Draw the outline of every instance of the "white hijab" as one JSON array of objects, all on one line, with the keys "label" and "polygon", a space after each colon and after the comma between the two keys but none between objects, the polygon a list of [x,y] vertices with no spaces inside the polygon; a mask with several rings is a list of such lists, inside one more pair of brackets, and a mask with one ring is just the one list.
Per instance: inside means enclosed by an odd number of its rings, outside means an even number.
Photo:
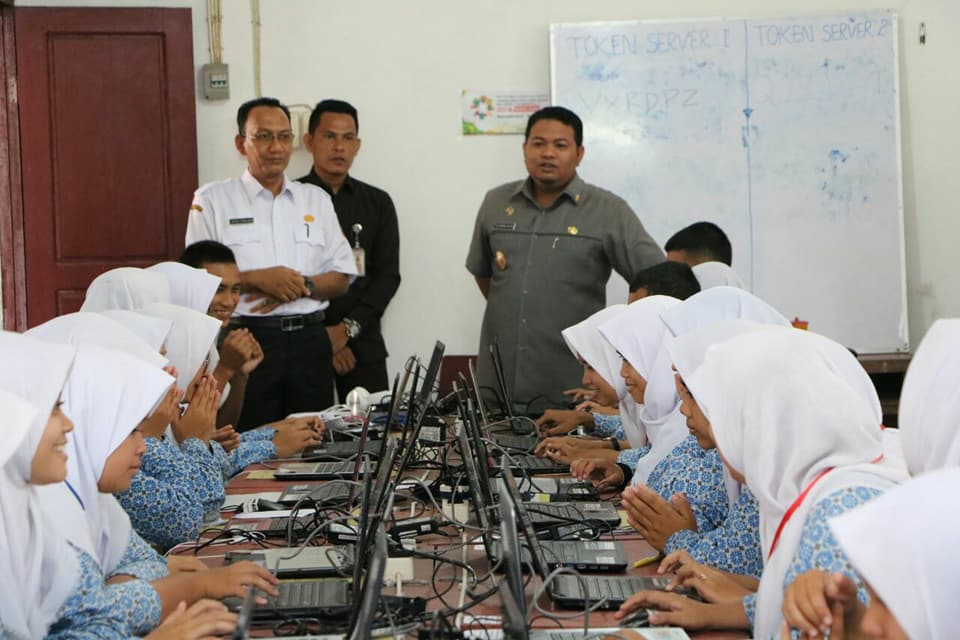
[{"label": "white hijab", "polygon": [[[743,289],[727,286],[718,286],[697,293],[661,314],[661,319],[675,337],[687,334],[695,329],[708,326],[724,320],[742,320],[760,324],[789,327],[790,323],[785,317],[764,301]],[[668,345],[673,363],[684,378],[702,362],[703,353],[709,344],[691,345],[683,353],[672,352],[674,345],[671,341]],[[730,507],[738,500],[741,492],[741,486],[724,466],[724,482]],[[683,359],[683,370],[677,361],[677,357]],[[703,337],[713,339],[708,332]]]},{"label": "white hijab", "polygon": [[128,330],[135,334],[155,351],[160,352],[163,347],[172,325],[171,321],[159,318],[154,318],[131,310],[106,310],[99,313],[122,325]]},{"label": "white hijab", "polygon": [[718,286],[697,293],[680,303],[665,311],[661,316],[663,321],[674,336],[680,336],[700,327],[704,327],[722,320],[740,319],[762,324],[785,326],[791,326],[789,320],[767,303],[751,293],[738,288],[727,286]]},{"label": "white hijab", "polygon": [[716,261],[709,261],[691,267],[693,272],[701,286],[701,290],[706,290],[714,287],[723,286],[729,286],[744,289],[745,285],[737,273],[729,266],[724,263]]},{"label": "white hijab", "polygon": [[113,496],[99,491],[98,484],[108,458],[120,446],[142,419],[151,414],[175,380],[167,373],[132,356],[119,351],[92,346],[80,346],[63,394],[64,412],[73,420],[75,428],[68,446],[68,481],[80,502],[60,490],[59,498],[51,496],[47,513],[57,519],[69,539],[96,559],[105,574],[110,575],[117,567],[129,543],[131,528],[130,519]]},{"label": "white hijab", "polygon": [[[840,351],[823,349],[823,343],[798,330],[763,327],[717,343],[706,349],[702,365],[684,379],[709,418],[718,449],[728,464],[745,476],[746,483],[758,501],[760,516],[760,539],[766,560],[758,592],[754,634],[762,638],[779,634],[785,574],[795,555],[808,512],[822,497],[847,486],[867,486],[885,490],[906,477],[902,467],[884,462],[881,432],[872,407],[845,379],[842,369],[832,358]],[[780,522],[804,491],[820,478],[784,525]],[[699,339],[695,332],[677,339],[677,343]],[[776,548],[770,553],[777,531],[782,526]]]},{"label": "white hijab", "polygon": [[[685,420],[679,412],[679,400],[676,393],[670,361],[665,345],[669,335],[659,315],[680,302],[669,296],[656,295],[643,298],[629,305],[625,312],[602,325],[599,331],[610,344],[647,382],[643,405],[638,405],[628,395],[621,408],[622,415],[633,413],[636,429],[634,436],[627,432],[632,448],[650,444],[651,450],[639,459],[633,479],[633,483],[644,482],[657,463],[688,435]],[[624,418],[625,429],[628,423]]]},{"label": "white hijab", "polygon": [[163,274],[167,279],[169,290],[169,303],[179,305],[206,314],[213,298],[221,281],[220,277],[211,274],[205,270],[196,268],[177,262],[161,262],[146,269],[146,271]]},{"label": "white hijab", "polygon": [[39,343],[14,333],[0,332],[0,359],[4,364],[0,371],[0,408],[4,437],[0,439],[0,573],[0,621],[9,638],[28,639],[44,637],[62,605],[76,587],[79,577],[79,565],[76,554],[59,533],[62,524],[44,517],[36,486],[29,484],[32,459],[72,363],[74,350],[67,347]]},{"label": "white hijab", "polygon": [[211,352],[221,326],[220,321],[203,313],[179,305],[154,303],[143,307],[140,312],[148,316],[167,320],[172,322],[171,328],[166,340],[167,357],[178,373],[177,382],[178,388],[185,389]]},{"label": "white hijab", "polygon": [[562,336],[574,357],[581,359],[596,371],[616,392],[618,403],[622,403],[626,393],[626,387],[620,373],[620,357],[599,332],[598,328],[605,322],[623,313],[628,305],[618,304],[604,308],[582,321],[563,330]]},{"label": "white hijab", "polygon": [[167,360],[135,334],[113,320],[98,313],[78,312],[56,317],[27,331],[26,335],[47,342],[75,345],[97,345],[102,347],[116,349],[135,356],[158,369],[166,365]]},{"label": "white hijab", "polygon": [[951,640],[960,637],[960,619],[956,614],[957,593],[960,588],[960,555],[955,551],[960,527],[960,510],[952,508],[960,491],[960,469],[952,467],[923,474],[895,488],[867,504],[833,519],[829,523],[838,542],[854,568],[884,602],[910,639]]},{"label": "white hijab", "polygon": [[158,302],[166,303],[169,299],[169,289],[166,277],[161,274],[134,267],[123,267],[110,270],[96,277],[88,288],[85,300],[80,310],[94,312],[115,309],[135,310],[149,303]]},{"label": "white hijab", "polygon": [[907,371],[900,398],[898,418],[903,451],[909,471],[914,474],[949,466],[960,466],[960,358],[960,319],[940,319],[931,326],[914,355]]}]

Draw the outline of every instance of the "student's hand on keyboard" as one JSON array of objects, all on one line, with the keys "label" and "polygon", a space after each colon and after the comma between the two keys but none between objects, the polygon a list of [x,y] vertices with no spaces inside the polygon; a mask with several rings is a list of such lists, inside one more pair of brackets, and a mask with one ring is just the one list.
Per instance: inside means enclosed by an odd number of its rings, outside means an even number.
[{"label": "student's hand on keyboard", "polygon": [[172,555],[166,558],[168,569],[172,574],[183,572],[200,572],[210,570],[209,566],[199,559],[191,556],[176,556]]},{"label": "student's hand on keyboard", "polygon": [[545,412],[535,423],[538,434],[542,437],[563,435],[582,425],[593,425],[592,416],[588,413],[570,410],[562,410],[550,409]]},{"label": "student's hand on keyboard", "polygon": [[274,425],[275,433],[272,441],[277,450],[277,457],[282,458],[289,457],[309,446],[321,444],[324,431],[323,423],[317,417],[307,417],[284,420]]},{"label": "student's hand on keyboard", "polygon": [[629,523],[652,547],[662,551],[671,535],[683,529],[698,531],[696,519],[687,499],[683,494],[675,494],[670,501],[665,500],[648,486],[640,485],[625,488],[622,495],[622,505],[627,514]]},{"label": "student's hand on keyboard", "polygon": [[[663,574],[674,570],[675,575],[667,587],[668,591],[680,588],[693,589],[705,600],[710,603],[738,603],[747,595],[754,592],[758,583],[751,579],[739,579],[730,574],[695,561],[686,551],[677,551],[666,556],[658,569],[658,573]],[[752,583],[753,588],[746,587],[744,583]]]},{"label": "student's hand on keyboard", "polygon": [[231,596],[242,597],[246,596],[247,587],[254,587],[272,596],[279,595],[276,587],[279,583],[278,579],[266,569],[249,561],[240,561],[226,566],[213,569],[197,574],[197,580],[201,580],[205,597],[220,599]]},{"label": "student's hand on keyboard", "polygon": [[573,462],[570,469],[571,475],[581,481],[590,482],[599,490],[620,487],[624,482],[623,472],[615,461],[590,458],[583,458]]},{"label": "student's hand on keyboard", "polygon": [[680,595],[661,591],[642,591],[628,598],[618,611],[614,613],[614,618],[619,621],[641,608],[656,609],[650,612],[649,621],[650,625],[661,625],[678,626],[688,629],[695,629],[708,628],[714,626],[714,619],[711,615],[711,607],[717,606],[695,601]]},{"label": "student's hand on keyboard", "polygon": [[154,631],[146,636],[144,640],[213,640],[223,635],[231,632],[236,628],[237,618],[236,614],[230,613],[223,604],[209,599],[203,599],[196,602],[188,608],[185,602],[181,602]]},{"label": "student's hand on keyboard", "polygon": [[832,574],[819,570],[811,570],[800,575],[785,589],[783,605],[784,625],[781,636],[790,639],[790,629],[799,630],[806,637],[817,637],[829,633],[830,638],[844,638],[844,629],[858,629],[865,609],[857,597],[857,586],[851,579],[843,574]]}]

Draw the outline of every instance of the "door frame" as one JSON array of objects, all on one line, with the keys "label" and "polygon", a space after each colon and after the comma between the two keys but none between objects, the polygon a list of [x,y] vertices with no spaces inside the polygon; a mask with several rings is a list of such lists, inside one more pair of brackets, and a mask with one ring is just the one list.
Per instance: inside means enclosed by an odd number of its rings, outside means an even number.
[{"label": "door frame", "polygon": [[19,105],[16,92],[17,82],[14,8],[11,1],[0,0],[0,90],[0,158],[5,162],[7,169],[0,172],[0,273],[0,284],[2,291],[3,329],[23,331],[26,327],[26,297],[25,256],[22,201],[22,187],[19,120]]}]

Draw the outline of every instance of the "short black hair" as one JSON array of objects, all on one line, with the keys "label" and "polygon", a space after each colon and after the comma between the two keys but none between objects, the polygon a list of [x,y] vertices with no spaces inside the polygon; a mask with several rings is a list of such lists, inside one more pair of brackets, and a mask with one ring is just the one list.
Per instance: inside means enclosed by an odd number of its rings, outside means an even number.
[{"label": "short black hair", "polygon": [[359,133],[358,113],[356,108],[346,101],[335,99],[326,99],[317,103],[314,107],[310,115],[308,125],[308,131],[312,136],[321,118],[324,113],[338,113],[351,116],[354,120],[357,133]]},{"label": "short black hair", "polygon": [[722,262],[728,266],[732,266],[732,249],[731,244],[727,236],[720,227],[711,222],[701,221],[690,225],[675,233],[667,242],[665,246],[665,251],[683,251],[697,258],[701,258],[705,260]]},{"label": "short black hair", "polygon": [[291,116],[288,107],[275,98],[269,97],[260,97],[245,102],[238,108],[237,115],[237,119],[238,131],[240,136],[245,136],[245,125],[250,112],[255,108],[260,107],[272,107],[281,109],[285,114],[288,120],[291,121]]},{"label": "short black hair", "polygon": [[583,142],[583,124],[581,119],[572,111],[563,107],[557,106],[549,106],[541,109],[530,116],[527,122],[525,134],[525,142],[529,139],[530,133],[533,126],[540,120],[556,120],[572,128],[574,132],[575,143],[578,148],[582,146]]},{"label": "short black hair", "polygon": [[235,254],[228,246],[212,240],[202,240],[188,246],[184,249],[179,258],[179,262],[195,268],[202,268],[207,264],[236,264]]},{"label": "short black hair", "polygon": [[683,301],[701,290],[701,286],[690,266],[684,263],[666,261],[641,270],[630,283],[630,291],[633,292],[641,288],[646,289],[648,295],[667,295]]}]

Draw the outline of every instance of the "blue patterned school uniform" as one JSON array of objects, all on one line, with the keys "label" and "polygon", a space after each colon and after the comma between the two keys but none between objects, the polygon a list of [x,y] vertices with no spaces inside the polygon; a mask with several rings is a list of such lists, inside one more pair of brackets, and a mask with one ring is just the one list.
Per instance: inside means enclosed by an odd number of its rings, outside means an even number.
[{"label": "blue patterned school uniform", "polygon": [[[863,604],[868,604],[868,597],[865,586],[855,572],[833,535],[827,521],[868,502],[883,494],[882,490],[870,487],[855,486],[843,488],[830,494],[814,506],[806,518],[798,547],[793,560],[784,577],[784,590],[801,574],[813,569],[817,569],[832,573],[841,572],[851,578],[857,585],[857,597]],[[744,608],[752,626],[755,619],[755,596],[746,596],[743,601]],[[794,631],[793,638],[797,639],[801,638],[801,633]]]},{"label": "blue patterned school uniform", "polygon": [[763,559],[759,536],[759,513],[756,499],[745,486],[737,500],[729,509],[725,519],[716,529],[708,530],[702,527],[697,531],[687,529],[676,532],[668,540],[664,549],[665,555],[680,550],[686,550],[694,560],[730,573],[746,575],[759,579],[763,568]]},{"label": "blue patterned school uniform", "polygon": [[218,511],[223,502],[225,494],[222,470],[210,448],[199,439],[189,438],[179,446],[165,439],[146,438],[147,451],[142,458],[142,467],[134,477],[129,489],[115,495],[130,517],[134,529],[147,541],[163,549],[169,548],[181,542],[195,539],[202,528],[205,513]]},{"label": "blue patterned school uniform", "polygon": [[668,502],[673,494],[684,493],[696,518],[698,528],[702,530],[712,530],[719,526],[727,516],[728,508],[728,500],[723,479],[723,465],[717,450],[705,450],[699,446],[695,437],[691,435],[682,441],[667,455],[655,465],[648,476],[647,485]]}]

